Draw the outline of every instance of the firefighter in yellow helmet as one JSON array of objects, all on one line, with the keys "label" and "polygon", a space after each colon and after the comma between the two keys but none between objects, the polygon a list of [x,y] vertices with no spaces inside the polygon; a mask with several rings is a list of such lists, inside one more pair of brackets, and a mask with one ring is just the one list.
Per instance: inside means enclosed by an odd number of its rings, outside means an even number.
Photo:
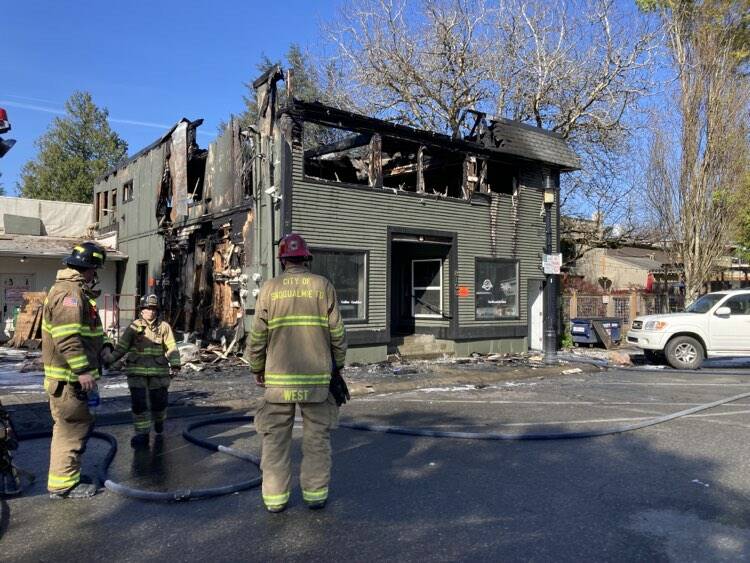
[{"label": "firefighter in yellow helmet", "polygon": [[97,493],[96,486],[81,479],[81,456],[84,452],[95,419],[88,409],[88,395],[97,392],[97,381],[101,370],[100,357],[105,338],[95,301],[96,270],[103,266],[106,256],[104,248],[93,242],[84,242],[74,247],[70,256],[62,260],[66,267],[57,272],[56,281],[44,301],[42,327],[42,357],[45,375],[44,386],[48,395],[53,424],[48,481],[48,489],[52,499],[91,497]]},{"label": "firefighter in yellow helmet", "polygon": [[180,370],[180,358],[171,326],[166,322],[158,318],[159,305],[158,296],[151,294],[142,298],[140,317],[132,322],[122,335],[113,352],[104,357],[108,364],[117,361],[126,355],[125,368],[130,393],[135,433],[131,440],[131,445],[135,448],[148,446],[152,423],[157,437],[163,433],[168,403],[168,390],[171,380]]},{"label": "firefighter in yellow helmet", "polygon": [[250,364],[256,383],[265,387],[264,397],[255,415],[256,428],[262,439],[261,469],[263,473],[262,496],[268,512],[280,512],[286,508],[290,496],[292,431],[296,407],[299,403],[303,421],[303,456],[300,477],[303,499],[311,509],[323,508],[327,502],[331,465],[330,430],[337,425],[339,400],[329,390],[333,377],[342,382],[339,372],[345,361],[346,349],[345,331],[334,287],[326,278],[311,273],[309,269],[311,257],[303,238],[297,234],[289,234],[281,240],[278,253],[284,273],[263,285],[257,301],[250,339]]}]

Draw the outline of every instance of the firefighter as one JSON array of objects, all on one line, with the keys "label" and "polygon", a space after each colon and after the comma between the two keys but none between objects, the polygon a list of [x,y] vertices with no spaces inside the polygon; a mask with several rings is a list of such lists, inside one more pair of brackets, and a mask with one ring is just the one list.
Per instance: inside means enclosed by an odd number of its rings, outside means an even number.
[{"label": "firefighter", "polygon": [[171,326],[159,318],[159,303],[157,295],[151,294],[141,298],[140,318],[133,321],[125,331],[111,354],[105,354],[105,360],[107,364],[117,361],[127,354],[125,369],[130,392],[135,434],[130,441],[133,448],[148,446],[152,421],[156,436],[162,436],[168,403],[168,390],[171,380],[180,370],[180,356]]},{"label": "firefighter", "polygon": [[335,290],[329,279],[310,273],[311,255],[301,235],[291,233],[280,240],[278,256],[284,273],[264,284],[258,297],[250,338],[250,366],[257,384],[265,388],[264,396],[256,413],[255,423],[262,440],[261,469],[263,473],[262,496],[268,512],[280,512],[286,508],[290,496],[292,431],[296,408],[299,403],[303,421],[303,456],[300,478],[304,502],[312,509],[324,508],[327,500],[331,465],[330,430],[338,424],[338,407],[336,399],[329,390],[332,376],[345,364],[346,338]]},{"label": "firefighter", "polygon": [[52,499],[75,498],[87,498],[97,494],[96,486],[81,479],[81,461],[94,420],[87,403],[89,393],[95,392],[101,369],[100,356],[105,339],[95,300],[97,294],[93,289],[97,282],[96,270],[103,266],[106,256],[104,248],[93,242],[84,242],[74,247],[71,254],[62,261],[67,267],[58,271],[55,282],[44,302],[42,328],[42,356],[45,375],[44,386],[48,395],[53,424],[48,481],[48,489]]}]

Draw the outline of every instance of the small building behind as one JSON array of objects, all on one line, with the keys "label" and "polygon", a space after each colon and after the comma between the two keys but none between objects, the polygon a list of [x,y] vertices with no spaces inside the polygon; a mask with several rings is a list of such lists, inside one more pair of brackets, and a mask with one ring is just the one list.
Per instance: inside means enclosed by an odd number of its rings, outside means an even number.
[{"label": "small building behind", "polygon": [[[23,293],[48,291],[54,283],[57,271],[63,267],[61,260],[70,254],[74,245],[82,241],[93,239],[92,222],[93,205],[9,197],[0,197],[0,332],[4,332],[7,337],[17,310],[23,305]],[[118,265],[127,257],[110,246],[107,263],[99,273],[99,284],[96,288],[103,292],[97,301],[104,327],[116,325],[114,303]]]}]

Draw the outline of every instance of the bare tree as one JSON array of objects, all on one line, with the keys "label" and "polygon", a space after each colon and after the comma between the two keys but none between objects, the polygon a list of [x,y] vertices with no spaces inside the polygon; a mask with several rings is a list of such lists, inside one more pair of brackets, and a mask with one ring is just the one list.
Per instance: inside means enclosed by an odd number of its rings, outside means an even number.
[{"label": "bare tree", "polygon": [[458,133],[460,113],[467,107],[489,107],[493,97],[492,85],[486,70],[486,63],[491,53],[490,18],[486,0],[458,0],[452,1],[426,0],[418,5],[402,0],[358,0],[344,5],[338,21],[325,31],[336,47],[336,59],[344,71],[339,74],[347,79],[339,86],[360,110],[382,115],[388,119],[418,127],[449,133]]},{"label": "bare tree", "polygon": [[634,129],[638,127],[637,102],[652,89],[651,72],[658,31],[636,7],[607,0],[423,0],[415,3],[404,0],[352,0],[343,6],[340,18],[326,30],[333,42],[341,80],[333,89],[350,100],[347,105],[410,125],[459,135],[461,111],[471,108],[556,131],[569,141],[582,158],[583,172],[566,176],[563,191],[564,214],[597,218],[603,224],[593,232],[610,233],[615,222],[624,238],[636,228],[629,204],[634,186],[626,157]]},{"label": "bare tree", "polygon": [[695,297],[709,279],[711,271],[720,257],[725,254],[736,216],[735,209],[748,165],[748,130],[750,81],[739,70],[730,26],[719,26],[708,20],[698,3],[674,3],[661,9],[674,68],[677,74],[674,107],[677,117],[672,121],[663,119],[653,134],[648,181],[648,192],[657,224],[672,260],[683,265],[687,297]]}]

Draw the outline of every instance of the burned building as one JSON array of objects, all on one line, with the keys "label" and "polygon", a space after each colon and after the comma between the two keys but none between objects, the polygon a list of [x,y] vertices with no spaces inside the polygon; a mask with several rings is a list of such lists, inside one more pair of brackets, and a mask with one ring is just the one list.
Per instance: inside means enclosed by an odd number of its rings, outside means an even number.
[{"label": "burned building", "polygon": [[[163,137],[102,178],[95,187],[95,207],[100,233],[110,233],[128,258],[119,275],[121,323],[129,316],[125,302],[152,290],[159,294],[176,329],[241,346],[261,283],[280,272],[275,258],[277,241],[286,233],[298,232],[306,238],[314,255],[313,271],[326,275],[335,285],[348,332],[350,361],[382,361],[390,350],[419,353],[517,352],[541,348],[544,277],[540,266],[545,244],[544,193],[559,192],[559,174],[578,168],[578,159],[559,135],[523,124],[467,112],[467,136],[460,138],[419,130],[295,98],[287,91],[287,103],[277,108],[277,86],[284,78],[277,67],[255,81],[259,120],[245,129],[234,118],[208,150],[198,148],[195,132],[201,121],[182,120]],[[556,242],[560,211],[555,205],[552,226]]]}]

